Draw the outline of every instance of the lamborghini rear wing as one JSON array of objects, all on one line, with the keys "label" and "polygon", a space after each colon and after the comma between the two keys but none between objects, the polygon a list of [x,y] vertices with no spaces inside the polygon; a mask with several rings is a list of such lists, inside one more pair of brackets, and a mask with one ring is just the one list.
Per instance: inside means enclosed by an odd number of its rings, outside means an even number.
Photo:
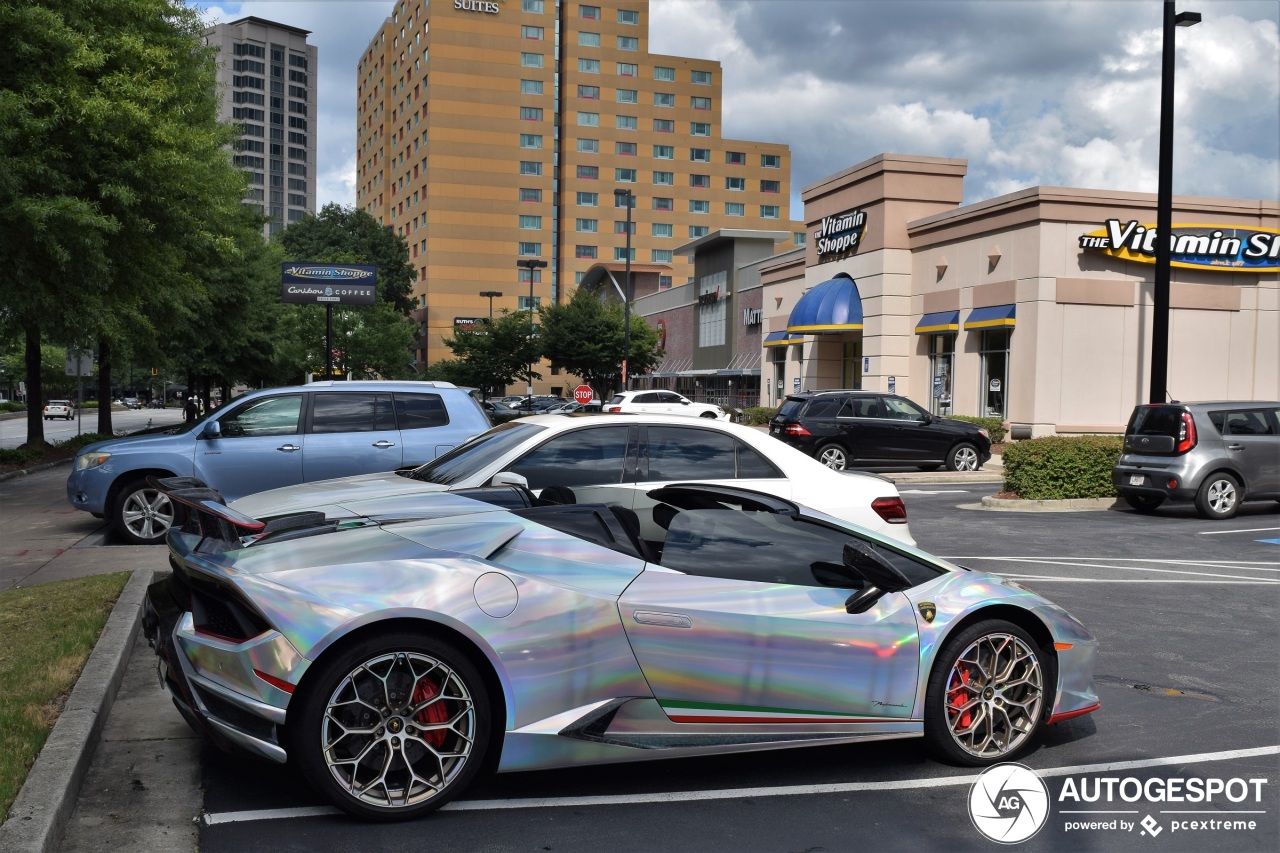
[{"label": "lamborghini rear wing", "polygon": [[200,535],[201,540],[194,550],[206,553],[217,553],[242,547],[244,538],[262,533],[267,524],[228,507],[220,493],[196,478],[188,477],[159,478],[147,476],[148,485],[164,493],[174,502],[186,507],[186,520],[181,529],[184,533]]}]

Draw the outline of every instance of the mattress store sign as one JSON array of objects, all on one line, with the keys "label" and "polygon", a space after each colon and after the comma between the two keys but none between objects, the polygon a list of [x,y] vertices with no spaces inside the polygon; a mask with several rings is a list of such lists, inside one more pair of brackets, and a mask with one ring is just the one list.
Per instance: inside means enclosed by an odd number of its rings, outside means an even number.
[{"label": "mattress store sign", "polygon": [[376,266],[336,265],[291,262],[282,265],[282,299],[283,303],[310,304],[374,305],[376,301]]},{"label": "mattress store sign", "polygon": [[814,237],[815,246],[819,263],[844,258],[856,253],[865,234],[866,228],[866,213],[860,209],[822,218]]},{"label": "mattress store sign", "polygon": [[[1173,225],[1170,234],[1171,265],[1175,267],[1219,271],[1280,272],[1280,230],[1267,228],[1245,228],[1209,225]],[[1081,236],[1078,243],[1081,249],[1098,251],[1120,259],[1149,264],[1155,263],[1155,247],[1158,236],[1154,225],[1139,224],[1135,219],[1123,224],[1117,219],[1108,219],[1105,227]]]}]

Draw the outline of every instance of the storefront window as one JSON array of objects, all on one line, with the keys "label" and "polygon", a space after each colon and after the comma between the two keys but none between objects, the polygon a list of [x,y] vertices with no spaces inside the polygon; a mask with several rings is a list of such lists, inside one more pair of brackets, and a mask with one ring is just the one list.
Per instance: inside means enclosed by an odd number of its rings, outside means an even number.
[{"label": "storefront window", "polygon": [[768,405],[779,407],[786,396],[787,391],[784,385],[785,381],[786,356],[790,346],[775,346],[770,354],[772,365],[773,381]]},{"label": "storefront window", "polygon": [[862,340],[843,342],[842,351],[842,387],[848,389],[862,389]]},{"label": "storefront window", "polygon": [[932,378],[930,411],[935,415],[944,416],[952,413],[952,385],[956,336],[952,334],[935,334],[930,336],[930,374]]},{"label": "storefront window", "polygon": [[983,402],[981,416],[1007,418],[1009,348],[1012,331],[1006,328],[982,331],[982,386],[980,398]]}]

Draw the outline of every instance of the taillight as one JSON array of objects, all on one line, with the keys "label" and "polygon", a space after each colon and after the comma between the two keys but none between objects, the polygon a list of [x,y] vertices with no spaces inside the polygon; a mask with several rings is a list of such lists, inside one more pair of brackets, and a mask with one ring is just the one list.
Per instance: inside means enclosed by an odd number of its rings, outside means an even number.
[{"label": "taillight", "polygon": [[620,406],[611,406],[607,407],[605,411],[609,413],[619,413],[622,411]]},{"label": "taillight", "polygon": [[793,436],[808,436],[812,434],[800,424],[795,423],[784,426],[783,434]]},{"label": "taillight", "polygon": [[883,497],[873,500],[871,506],[874,512],[888,523],[906,523],[907,519],[906,508],[900,497]]},{"label": "taillight", "polygon": [[1190,413],[1183,412],[1181,416],[1181,421],[1179,433],[1179,439],[1176,448],[1176,453],[1184,453],[1195,447],[1197,443],[1197,434],[1194,422]]}]

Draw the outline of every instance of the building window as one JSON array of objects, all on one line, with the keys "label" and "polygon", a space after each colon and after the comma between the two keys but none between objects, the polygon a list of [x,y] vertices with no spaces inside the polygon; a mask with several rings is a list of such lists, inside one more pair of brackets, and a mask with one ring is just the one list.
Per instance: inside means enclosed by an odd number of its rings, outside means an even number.
[{"label": "building window", "polygon": [[673,225],[669,223],[651,223],[651,236],[659,238],[673,238]]},{"label": "building window", "polygon": [[1007,414],[1008,386],[1008,369],[1012,329],[991,329],[982,331],[981,346],[982,367],[981,371],[982,383],[979,397],[983,402],[980,412],[981,416],[1005,418]]},{"label": "building window", "polygon": [[672,276],[668,275],[659,275],[659,290],[664,290],[672,288]]},{"label": "building window", "polygon": [[705,236],[709,233],[709,226],[688,226],[688,237],[691,239],[696,239]]},{"label": "building window", "polygon": [[761,154],[761,166],[765,168],[781,168],[781,155],[775,154]]},{"label": "building window", "polygon": [[634,116],[619,115],[615,117],[616,125],[616,129],[623,130],[636,130],[638,126],[638,119]]},{"label": "building window", "polygon": [[711,162],[711,153],[710,149],[704,148],[691,148],[690,158],[692,162]]},{"label": "building window", "polygon": [[699,85],[712,85],[712,72],[703,70],[693,70],[691,73],[691,83]]},{"label": "building window", "polygon": [[595,86],[580,85],[577,87],[578,97],[582,99],[598,100],[600,95],[600,91],[599,87]]},{"label": "building window", "polygon": [[690,174],[690,186],[696,188],[710,188],[710,175]]},{"label": "building window", "polygon": [[542,193],[541,189],[529,188],[521,188],[519,191],[519,198],[520,202],[542,202]]},{"label": "building window", "polygon": [[638,66],[631,63],[616,63],[616,73],[618,76],[629,77],[634,77],[638,75]]},{"label": "building window", "polygon": [[725,189],[732,191],[745,191],[745,178],[741,177],[725,177]]},{"label": "building window", "polygon": [[542,217],[537,215],[519,215],[519,228],[529,230],[529,229],[540,230],[542,226]]},{"label": "building window", "polygon": [[654,145],[653,152],[654,159],[674,159],[674,146],[662,145]]},{"label": "building window", "polygon": [[778,219],[780,216],[780,208],[776,205],[760,205],[760,214],[761,218],[770,219]]},{"label": "building window", "polygon": [[535,311],[540,310],[540,303],[541,297],[534,297],[531,299],[527,296],[519,296],[517,310],[522,311]]},{"label": "building window", "polygon": [[600,74],[600,63],[598,59],[578,58],[578,69],[580,73]]},{"label": "building window", "polygon": [[655,66],[654,71],[654,79],[658,81],[675,81],[676,77],[675,69],[673,67]]},{"label": "building window", "polygon": [[672,198],[660,197],[655,197],[652,202],[652,206],[654,210],[665,211],[672,211],[674,208]]},{"label": "building window", "polygon": [[743,203],[725,202],[724,207],[725,216],[745,216],[745,206]]},{"label": "building window", "polygon": [[639,21],[639,15],[638,11],[630,10],[625,10],[619,9],[617,15],[617,19],[618,23],[630,25],[638,25]]},{"label": "building window", "polygon": [[528,149],[541,149],[543,146],[543,136],[535,134],[520,134],[520,147]]},{"label": "building window", "polygon": [[622,221],[615,221],[614,226],[614,234],[624,235],[628,233],[629,230],[633,236],[636,232],[636,223],[632,222],[628,229],[628,223],[624,220]]},{"label": "building window", "polygon": [[617,36],[617,49],[623,51],[638,51],[639,45],[637,37]]},{"label": "building window", "polygon": [[775,180],[761,180],[760,185],[760,191],[763,193],[780,193],[780,182]]},{"label": "building window", "polygon": [[528,13],[533,13],[540,14],[544,12],[544,0],[522,0],[522,11]]},{"label": "building window", "polygon": [[695,122],[690,124],[691,135],[696,136],[702,136],[707,137],[711,136],[711,123]]},{"label": "building window", "polygon": [[675,129],[675,120],[653,119],[653,128],[654,132],[669,133],[673,133]]},{"label": "building window", "polygon": [[576,166],[576,174],[577,178],[585,180],[598,180],[599,174],[598,166],[580,165]]},{"label": "building window", "polygon": [[629,195],[619,194],[614,195],[615,208],[623,208],[627,207],[629,202],[631,208],[635,210],[636,202],[636,197],[633,193]]},{"label": "building window", "polygon": [[669,186],[674,185],[674,172],[664,172],[656,171],[652,173],[654,185],[658,185]]},{"label": "building window", "polygon": [[521,79],[520,90],[521,94],[542,95],[544,92],[544,86],[542,81]]},{"label": "building window", "polygon": [[596,20],[600,20],[600,7],[596,6],[581,5],[578,7],[579,11],[579,17],[585,19]]},{"label": "building window", "polygon": [[615,181],[622,183],[636,183],[637,169],[615,168]]},{"label": "building window", "polygon": [[699,297],[716,295],[706,303],[700,302],[697,309],[699,326],[697,340],[699,347],[722,346],[725,342],[727,310],[729,300],[720,296],[727,291],[727,271],[722,270],[699,279],[697,285]]},{"label": "building window", "polygon": [[728,151],[726,153],[726,163],[732,165],[745,165],[746,160],[746,156],[744,152]]},{"label": "building window", "polygon": [[521,65],[524,67],[531,67],[542,68],[544,64],[544,59],[543,55],[534,53],[521,52]]},{"label": "building window", "polygon": [[689,200],[689,210],[691,213],[702,214],[708,214],[710,210],[710,204],[708,200]]},{"label": "building window", "polygon": [[624,261],[628,260],[635,262],[636,249],[632,248],[629,253],[625,247],[614,247],[614,261]]},{"label": "building window", "polygon": [[538,176],[542,174],[542,163],[535,161],[520,161],[520,175],[531,175]]},{"label": "building window", "polygon": [[695,110],[711,110],[711,98],[695,96],[691,98],[691,107]]},{"label": "building window", "polygon": [[675,107],[676,97],[673,93],[654,93],[654,105],[661,107]]},{"label": "building window", "polygon": [[541,121],[543,118],[543,109],[536,107],[520,107],[520,119],[526,121]]},{"label": "building window", "polygon": [[594,112],[587,112],[579,111],[577,114],[577,122],[578,126],[599,127],[599,114]]},{"label": "building window", "polygon": [[544,36],[544,28],[536,26],[522,25],[521,30],[522,38],[532,40],[543,40]]},{"label": "building window", "polygon": [[599,152],[599,140],[595,139],[580,138],[576,140],[576,148],[577,152],[594,154]]},{"label": "building window", "polygon": [[930,374],[932,381],[930,396],[930,409],[933,414],[941,416],[949,415],[952,410],[952,383],[956,334],[931,334],[929,344]]},{"label": "building window", "polygon": [[518,245],[518,255],[528,257],[539,257],[541,254],[541,244],[533,242],[520,242]]},{"label": "building window", "polygon": [[793,233],[793,244],[801,248],[807,244],[807,232],[802,231]]},{"label": "building window", "polygon": [[596,259],[598,256],[597,246],[591,245],[575,245],[575,257],[579,259]]},{"label": "building window", "polygon": [[578,218],[576,221],[576,231],[584,233],[596,233],[598,230],[598,219]]},{"label": "building window", "polygon": [[673,259],[673,254],[672,250],[658,249],[653,249],[651,252],[651,261],[655,263],[671,263]]},{"label": "building window", "polygon": [[616,90],[616,102],[623,103],[634,104],[638,103],[638,94],[637,90],[620,88]]},{"label": "building window", "polygon": [[578,45],[585,47],[600,47],[600,34],[591,32],[579,32],[578,37]]},{"label": "building window", "polygon": [[576,192],[576,205],[583,206],[594,207],[598,206],[598,194],[594,192]]},{"label": "building window", "polygon": [[631,142],[615,142],[615,154],[622,156],[636,156],[637,152],[637,143]]}]

